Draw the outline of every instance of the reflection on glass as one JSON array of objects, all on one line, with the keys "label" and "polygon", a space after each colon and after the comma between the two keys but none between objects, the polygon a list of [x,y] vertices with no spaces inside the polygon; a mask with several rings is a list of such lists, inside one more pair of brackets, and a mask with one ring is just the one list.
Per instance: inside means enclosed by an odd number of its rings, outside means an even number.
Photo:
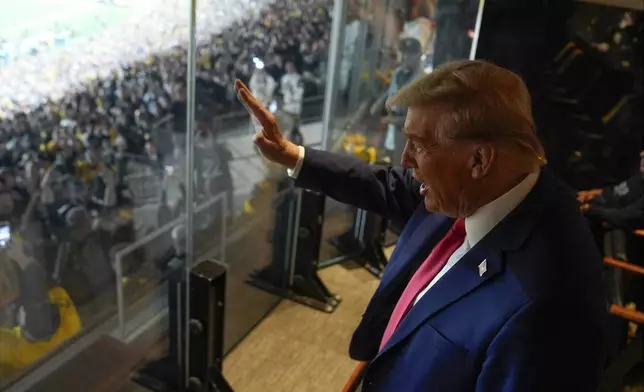
[{"label": "reflection on glass", "polygon": [[[406,107],[388,107],[385,103],[388,98],[426,72],[447,61],[469,58],[479,4],[479,0],[464,0],[453,2],[438,2],[427,0],[411,3],[400,1],[380,1],[362,4],[350,1],[348,6],[340,71],[341,89],[338,93],[338,106],[349,106],[354,108],[345,119],[338,114],[335,124],[331,149],[346,152],[370,163],[400,165],[405,139],[402,131],[406,115]],[[353,237],[357,215],[354,208],[343,207],[331,201],[327,206],[325,225],[325,238],[336,246],[323,245],[322,254],[328,257],[338,256],[338,250],[333,248],[342,248],[339,254],[347,253],[347,242],[339,240]],[[359,48],[364,48],[363,54],[352,56]],[[399,232],[401,228],[390,225],[390,231]],[[361,26],[366,27],[366,34],[358,33]],[[360,80],[358,84],[351,83],[349,79]],[[346,246],[338,246],[342,241]]]},{"label": "reflection on glass", "polygon": [[25,0],[24,2],[0,2],[0,244],[0,389],[20,380],[64,345],[73,346],[82,338],[98,339],[98,331],[120,338],[131,334],[150,316],[149,307],[163,298],[161,294],[165,273],[177,247],[171,240],[182,212],[180,168],[185,112],[185,34],[187,7],[181,2],[165,0],[160,3],[128,1]]},{"label": "reflection on glass", "polygon": [[424,70],[421,63],[421,59],[423,51],[423,47],[419,39],[408,36],[402,40],[400,46],[401,62],[399,66],[393,71],[388,88],[382,96],[371,106],[370,113],[376,116],[384,112],[385,116],[381,118],[380,123],[386,126],[386,135],[384,139],[383,146],[389,159],[392,163],[397,165],[401,160],[405,139],[402,130],[406,116],[407,109],[393,106],[385,108],[384,105],[386,100],[393,95],[423,74]]},{"label": "reflection on glass", "polygon": [[[278,302],[276,297],[249,284],[250,277],[284,255],[285,234],[290,222],[274,212],[284,203],[287,191],[278,188],[287,172],[267,163],[254,148],[252,135],[260,130],[256,121],[251,119],[234,94],[233,81],[241,79],[262,103],[274,113],[288,137],[297,142],[307,145],[319,144],[321,137],[320,121],[325,84],[325,68],[330,28],[330,1],[303,1],[250,2],[230,0],[211,4],[198,2],[197,32],[207,31],[213,15],[232,21],[212,35],[205,34],[197,41],[196,122],[194,154],[195,162],[196,210],[201,211],[195,214],[194,254],[196,260],[210,258],[226,262],[228,269],[225,346],[227,350],[236,344]],[[226,210],[224,216],[220,211],[224,203]]]},{"label": "reflection on glass", "polygon": [[457,60],[469,58],[476,22],[479,5],[479,0],[456,0],[447,2],[438,2],[436,9],[435,19],[436,31],[436,38],[433,55],[433,66],[437,67],[447,62]]}]

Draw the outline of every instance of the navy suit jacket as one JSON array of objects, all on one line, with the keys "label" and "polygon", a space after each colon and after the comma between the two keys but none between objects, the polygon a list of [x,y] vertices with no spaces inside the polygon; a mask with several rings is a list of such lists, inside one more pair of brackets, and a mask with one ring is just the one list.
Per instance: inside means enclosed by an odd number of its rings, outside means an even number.
[{"label": "navy suit jacket", "polygon": [[[356,159],[307,148],[297,185],[322,192],[339,201],[379,213],[391,219],[406,223],[380,284],[351,340],[350,354],[353,359],[371,362],[364,373],[363,392],[440,392],[476,391],[481,392],[596,392],[604,361],[607,309],[603,284],[601,258],[573,193],[547,169],[543,169],[537,183],[525,200],[478,243],[413,306],[384,348],[379,351],[382,335],[395,305],[414,272],[453,223],[453,219],[426,211],[416,182],[408,170],[365,164]],[[485,259],[488,270],[481,277],[477,267]]]}]

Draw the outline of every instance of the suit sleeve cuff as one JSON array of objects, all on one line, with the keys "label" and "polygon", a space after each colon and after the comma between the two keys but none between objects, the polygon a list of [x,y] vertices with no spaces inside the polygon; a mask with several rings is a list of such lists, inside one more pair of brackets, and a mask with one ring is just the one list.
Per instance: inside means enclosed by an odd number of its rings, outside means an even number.
[{"label": "suit sleeve cuff", "polygon": [[302,168],[303,163],[305,154],[305,148],[302,146],[298,146],[299,153],[297,162],[294,168],[292,169],[287,169],[287,172],[288,176],[294,179],[297,179]]}]

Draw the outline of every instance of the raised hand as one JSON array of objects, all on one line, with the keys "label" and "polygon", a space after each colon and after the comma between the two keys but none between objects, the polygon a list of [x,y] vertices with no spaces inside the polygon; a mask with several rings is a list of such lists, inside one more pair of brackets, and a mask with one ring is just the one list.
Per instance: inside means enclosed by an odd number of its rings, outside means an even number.
[{"label": "raised hand", "polygon": [[264,157],[269,160],[292,169],[296,165],[299,154],[298,146],[288,140],[283,134],[279,128],[275,116],[271,113],[255,98],[247,87],[239,80],[235,80],[235,89],[238,99],[243,103],[250,115],[254,117],[261,126],[262,130],[254,135],[254,142]]}]

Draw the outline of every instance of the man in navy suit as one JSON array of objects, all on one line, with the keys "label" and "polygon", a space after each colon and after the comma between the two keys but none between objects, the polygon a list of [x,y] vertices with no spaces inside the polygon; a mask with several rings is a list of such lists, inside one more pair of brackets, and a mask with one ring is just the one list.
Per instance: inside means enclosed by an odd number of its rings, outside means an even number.
[{"label": "man in navy suit", "polygon": [[363,164],[356,159],[294,145],[284,138],[271,114],[261,107],[243,84],[236,81],[237,96],[264,127],[253,139],[265,158],[285,166],[298,185],[320,191],[335,199],[406,223],[381,282],[355,332],[350,347],[351,358],[369,363],[363,374],[362,390],[368,392],[558,392],[596,392],[604,360],[606,309],[600,256],[582,216],[574,193],[545,167],[543,148],[535,135],[529,93],[520,78],[510,71],[482,61],[461,61],[446,65],[421,77],[388,100],[388,104],[409,107],[404,130],[407,141],[401,162],[404,169]]}]

